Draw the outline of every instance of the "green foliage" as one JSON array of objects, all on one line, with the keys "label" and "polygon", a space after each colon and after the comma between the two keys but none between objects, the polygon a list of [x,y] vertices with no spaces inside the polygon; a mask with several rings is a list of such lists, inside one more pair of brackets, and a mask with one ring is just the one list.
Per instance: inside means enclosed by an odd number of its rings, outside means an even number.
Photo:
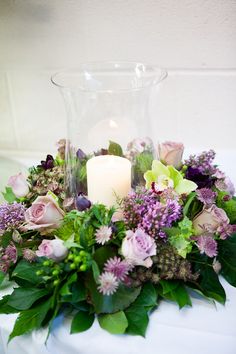
[{"label": "green foliage", "polygon": [[162,280],[161,279],[160,284],[162,288],[159,287],[158,290],[159,295],[165,298],[175,302],[178,304],[180,309],[184,307],[185,306],[192,306],[191,300],[185,286],[181,282],[177,281]]},{"label": "green foliage", "polygon": [[33,330],[33,329],[37,329],[40,328],[48,313],[52,305],[52,300],[50,297],[48,300],[42,303],[34,308],[27,310],[21,311],[21,312],[17,318],[13,330],[10,335],[9,337],[9,341],[13,339],[15,337],[29,332]]},{"label": "green foliage", "polygon": [[22,280],[26,281],[25,285],[29,284],[29,286],[35,285],[39,284],[42,280],[42,278],[38,276],[36,276],[36,272],[42,268],[40,267],[42,267],[40,263],[30,263],[24,260],[21,260],[17,265],[14,270],[12,274],[12,279],[18,283],[18,280]]},{"label": "green foliage", "polygon": [[4,198],[8,203],[12,203],[17,200],[17,198],[13,192],[11,187],[6,187],[5,190],[5,192],[2,192],[2,194]]},{"label": "green foliage", "polygon": [[39,299],[49,294],[49,290],[45,289],[33,288],[15,288],[13,292],[10,296],[8,300],[7,304],[14,308],[18,310],[24,310],[28,309]]},{"label": "green foliage", "polygon": [[229,217],[231,225],[236,223],[236,197],[234,197],[231,199],[227,201],[224,201],[224,196],[228,194],[225,192],[218,192],[217,200],[216,201],[216,205],[220,208],[221,208],[226,212],[228,217]]},{"label": "green foliage", "polygon": [[140,293],[140,294],[134,302],[125,310],[125,314],[128,320],[128,327],[126,330],[126,334],[136,335],[140,335],[144,337],[145,335],[149,320],[148,312],[152,310],[153,308],[157,306],[157,293],[154,287],[151,283],[145,283]]},{"label": "green foliage", "polygon": [[168,229],[168,228],[164,229],[164,230],[167,234],[169,237],[169,241],[172,246],[177,250],[178,254],[184,258],[186,258],[187,254],[191,252],[194,241],[190,239],[193,234],[192,222],[186,215],[182,221],[178,223],[178,227],[176,229],[176,227]]},{"label": "green foliage", "polygon": [[6,276],[6,274],[4,272],[0,271],[0,287],[3,282]]},{"label": "green foliage", "polygon": [[220,262],[222,267],[221,269],[221,273],[224,277],[232,286],[236,287],[236,233],[230,237],[226,240],[219,241],[219,249],[218,258]]},{"label": "green foliage", "polygon": [[71,330],[70,332],[71,334],[83,332],[89,329],[92,325],[95,317],[94,314],[90,314],[87,312],[85,312],[79,311],[74,317],[71,324]]},{"label": "green foliage", "polygon": [[98,316],[98,320],[101,327],[102,328],[108,331],[109,333],[114,334],[121,334],[125,333],[125,331],[128,325],[128,322],[124,312],[122,311],[121,311],[114,313],[110,314],[100,315]]},{"label": "green foliage", "polygon": [[0,314],[6,314],[17,313],[20,311],[14,308],[9,305],[8,304],[8,300],[10,296],[11,295],[5,295],[0,301]]},{"label": "green foliage", "polygon": [[183,208],[183,214],[184,216],[188,216],[188,214],[190,207],[194,200],[196,196],[196,192],[192,192],[188,195],[187,200]]},{"label": "green foliage", "polygon": [[109,144],[108,151],[109,155],[113,155],[122,157],[123,155],[122,147],[118,144],[112,141],[110,141]]}]

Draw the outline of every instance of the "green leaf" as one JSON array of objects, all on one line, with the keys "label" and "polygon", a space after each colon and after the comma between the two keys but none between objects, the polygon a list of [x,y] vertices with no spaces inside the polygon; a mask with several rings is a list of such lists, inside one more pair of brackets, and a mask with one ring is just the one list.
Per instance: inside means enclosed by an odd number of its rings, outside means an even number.
[{"label": "green leaf", "polygon": [[11,187],[6,187],[5,190],[5,192],[2,192],[4,198],[8,203],[12,203],[17,199],[14,193],[13,192]]},{"label": "green leaf", "polygon": [[73,274],[69,276],[68,280],[66,282],[62,287],[60,290],[60,293],[62,296],[71,295],[71,290],[70,288],[71,284],[77,281],[77,275],[78,274],[74,273]]},{"label": "green leaf", "polygon": [[7,304],[8,302],[8,298],[9,300],[10,295],[5,295],[0,301],[0,314],[5,314],[18,313],[19,311],[12,307]]},{"label": "green leaf", "polygon": [[25,310],[30,308],[34,302],[43,297],[49,294],[49,290],[45,289],[31,288],[16,288],[10,296],[7,304],[14,308],[20,310]]},{"label": "green leaf", "polygon": [[223,304],[224,304],[226,300],[226,296],[225,291],[220,282],[218,276],[215,272],[212,267],[208,266],[203,269],[202,267],[201,274],[201,278],[199,282],[200,285],[203,292],[206,296],[210,297]]},{"label": "green leaf", "polygon": [[98,283],[98,278],[100,274],[100,271],[98,266],[96,262],[97,261],[92,260],[92,266],[93,276],[96,283]]},{"label": "green leaf", "polygon": [[220,241],[219,244],[219,251],[218,258],[220,262],[222,267],[221,269],[221,273],[223,276],[232,286],[236,287],[236,233],[230,237],[226,240]]},{"label": "green leaf", "polygon": [[114,249],[111,247],[107,246],[103,246],[99,248],[95,251],[95,252],[93,257],[97,264],[100,269],[102,269],[104,265],[104,264],[108,259],[112,257],[116,254]]},{"label": "green leaf", "polygon": [[123,156],[123,152],[121,146],[118,144],[112,141],[111,142],[110,140],[109,145],[108,151],[109,155],[121,156],[121,157]]},{"label": "green leaf", "polygon": [[13,339],[15,337],[29,332],[33,330],[33,329],[37,329],[41,327],[42,323],[47,315],[48,312],[51,307],[51,297],[50,299],[34,308],[27,310],[22,311],[17,318],[12,332],[11,333],[9,337],[9,341]]},{"label": "green leaf", "polygon": [[24,260],[21,260],[17,265],[12,274],[12,278],[17,281],[17,279],[22,279],[32,284],[37,284],[41,282],[42,278],[36,275],[37,270],[40,270],[42,266],[38,263],[30,263]]},{"label": "green leaf", "polygon": [[101,327],[102,328],[108,331],[109,333],[114,334],[121,334],[125,333],[125,331],[128,325],[128,322],[125,313],[122,311],[118,311],[120,312],[112,313],[113,314],[100,315],[98,316],[98,320]]},{"label": "green leaf", "polygon": [[192,306],[191,300],[189,295],[184,285],[180,284],[179,283],[178,287],[171,291],[170,293],[174,301],[176,301],[178,304],[180,309],[187,305],[190,306]]},{"label": "green leaf", "polygon": [[6,276],[6,274],[4,272],[0,271],[0,287],[3,282]]},{"label": "green leaf", "polygon": [[191,192],[188,196],[188,197],[183,209],[183,215],[186,216],[187,216],[190,206],[195,198],[196,197],[196,193],[195,192]]},{"label": "green leaf", "polygon": [[148,311],[155,307],[157,304],[157,293],[155,287],[150,283],[146,283],[143,287],[140,294],[135,301],[130,307],[125,310],[125,313],[129,324],[126,333],[133,335],[140,335],[144,337],[145,335],[149,320]]},{"label": "green leaf", "polygon": [[160,283],[162,287],[163,291],[163,293],[164,295],[168,293],[173,291],[174,290],[178,287],[179,283],[178,281],[168,280],[161,280]]},{"label": "green leaf", "polygon": [[134,335],[139,335],[145,337],[146,330],[149,322],[149,319],[147,311],[145,308],[134,306],[131,305],[125,312],[128,322],[128,327],[126,331],[127,334]]},{"label": "green leaf", "polygon": [[88,312],[84,312],[80,311],[74,317],[71,324],[71,328],[70,332],[71,334],[83,332],[89,329],[92,325],[95,317],[94,314],[89,314]]}]

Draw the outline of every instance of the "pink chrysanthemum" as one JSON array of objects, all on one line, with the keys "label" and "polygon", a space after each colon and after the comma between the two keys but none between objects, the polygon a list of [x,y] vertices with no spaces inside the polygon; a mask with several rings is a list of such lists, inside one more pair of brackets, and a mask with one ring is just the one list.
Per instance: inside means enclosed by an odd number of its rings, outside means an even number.
[{"label": "pink chrysanthemum", "polygon": [[99,292],[100,292],[104,295],[111,295],[116,292],[117,289],[119,285],[118,279],[117,278],[113,273],[109,272],[103,272],[99,277],[99,281],[100,285],[98,287]]},{"label": "pink chrysanthemum", "polygon": [[128,273],[131,269],[131,265],[127,262],[125,260],[121,260],[121,258],[117,257],[113,257],[115,258],[110,258],[106,263],[104,269],[106,272],[110,272],[114,274],[119,281],[123,281],[125,280]]},{"label": "pink chrysanthemum", "polygon": [[205,253],[207,256],[212,258],[213,257],[217,256],[217,242],[209,235],[202,235],[197,238],[197,245],[200,251],[200,253]]},{"label": "pink chrysanthemum", "polygon": [[103,245],[110,240],[112,234],[112,230],[111,227],[106,226],[102,226],[95,232],[96,241],[98,244],[102,244]]}]

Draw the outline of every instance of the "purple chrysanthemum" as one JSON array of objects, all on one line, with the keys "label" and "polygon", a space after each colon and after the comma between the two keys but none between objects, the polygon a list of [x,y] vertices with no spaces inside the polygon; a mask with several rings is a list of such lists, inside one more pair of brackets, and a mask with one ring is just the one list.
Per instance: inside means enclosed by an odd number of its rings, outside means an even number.
[{"label": "purple chrysanthemum", "polygon": [[211,206],[215,201],[217,194],[217,193],[212,191],[211,189],[207,188],[201,188],[196,191],[197,197],[198,201],[199,200],[207,206]]},{"label": "purple chrysanthemum", "polygon": [[118,279],[117,278],[113,273],[109,272],[103,272],[99,277],[99,281],[100,285],[98,287],[99,292],[100,292],[104,295],[111,295],[116,292],[117,289],[119,285]]},{"label": "purple chrysanthemum", "polygon": [[24,213],[25,215],[25,208],[21,203],[17,203],[15,202],[12,204],[4,203],[0,205],[0,234],[2,230],[3,231],[8,231],[15,228],[18,228],[25,220]]},{"label": "purple chrysanthemum", "polygon": [[120,260],[122,259],[118,257],[113,257],[115,258],[110,258],[106,263],[104,269],[107,272],[113,273],[119,281],[124,281],[128,273],[131,269],[131,267],[129,263],[124,260]]},{"label": "purple chrysanthemum", "polygon": [[112,234],[112,230],[111,227],[106,226],[102,226],[95,232],[96,241],[98,244],[102,244],[103,245],[110,240]]},{"label": "purple chrysanthemum", "polygon": [[126,224],[129,229],[134,230],[140,228],[144,230],[147,234],[153,237],[165,238],[167,236],[162,229],[166,227],[171,227],[173,222],[180,218],[182,209],[179,203],[175,200],[165,200],[165,203],[160,202],[160,196],[159,196],[151,191],[143,190],[136,192],[134,192],[127,197],[124,201],[124,219]]},{"label": "purple chrysanthemum", "polygon": [[217,254],[217,244],[216,240],[211,237],[211,235],[202,235],[197,238],[197,245],[200,251],[200,253],[204,253],[209,257],[215,257]]}]

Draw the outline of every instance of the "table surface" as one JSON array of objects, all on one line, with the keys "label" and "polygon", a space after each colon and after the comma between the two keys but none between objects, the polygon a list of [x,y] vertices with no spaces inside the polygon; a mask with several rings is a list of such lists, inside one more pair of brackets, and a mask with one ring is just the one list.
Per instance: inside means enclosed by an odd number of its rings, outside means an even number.
[{"label": "table surface", "polygon": [[[196,297],[192,299],[193,307],[186,307],[179,310],[176,304],[167,301],[163,301],[158,308],[150,317],[150,322],[145,338],[134,336],[111,335],[105,331],[101,329],[96,321],[88,331],[84,333],[69,335],[71,319],[60,317],[55,321],[53,329],[45,347],[44,343],[47,335],[47,331],[43,329],[24,336],[15,338],[7,345],[8,337],[12,329],[17,315],[0,315],[0,354],[122,354],[155,354],[236,354],[236,289],[231,286],[221,277],[222,284],[226,291],[227,299],[225,306],[208,302],[202,298]],[[230,156],[222,153],[220,155],[221,166],[236,182],[236,169],[231,161],[235,160],[235,155],[231,152]],[[5,294],[11,291],[12,287],[0,291],[0,298]]]}]

